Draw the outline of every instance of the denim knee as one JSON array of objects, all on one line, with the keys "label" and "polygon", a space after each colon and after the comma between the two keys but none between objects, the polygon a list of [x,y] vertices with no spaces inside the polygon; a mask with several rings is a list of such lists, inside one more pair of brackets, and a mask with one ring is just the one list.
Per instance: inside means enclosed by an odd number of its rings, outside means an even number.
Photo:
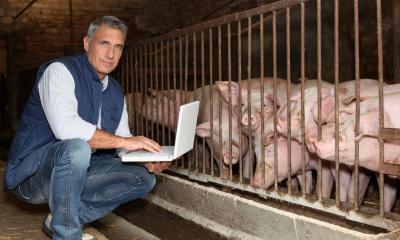
[{"label": "denim knee", "polygon": [[127,184],[131,186],[134,189],[140,188],[142,193],[144,194],[143,197],[149,193],[154,187],[156,183],[156,178],[154,174],[148,173],[146,169],[143,168],[143,171],[139,174],[136,173],[134,176],[129,177],[129,179],[127,179]]},{"label": "denim knee", "polygon": [[85,170],[89,167],[91,156],[91,149],[89,145],[86,141],[79,139],[67,139],[69,140],[64,140],[58,143],[59,145],[55,165],[59,165],[70,164],[75,168],[80,169],[85,169]]}]

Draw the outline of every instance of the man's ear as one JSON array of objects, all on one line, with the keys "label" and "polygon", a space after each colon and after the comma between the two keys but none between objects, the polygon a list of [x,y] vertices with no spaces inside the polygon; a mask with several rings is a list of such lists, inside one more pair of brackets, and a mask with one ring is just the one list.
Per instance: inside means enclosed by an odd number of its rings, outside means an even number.
[{"label": "man's ear", "polygon": [[83,39],[84,49],[86,51],[88,51],[89,47],[89,44],[90,40],[86,35]]}]

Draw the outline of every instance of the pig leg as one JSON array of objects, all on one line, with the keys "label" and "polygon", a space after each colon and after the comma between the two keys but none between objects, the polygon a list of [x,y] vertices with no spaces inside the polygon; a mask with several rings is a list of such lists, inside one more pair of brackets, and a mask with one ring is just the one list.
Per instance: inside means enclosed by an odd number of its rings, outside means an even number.
[{"label": "pig leg", "polygon": [[243,166],[242,164],[243,170],[243,177],[249,179],[250,177],[250,171],[249,167],[250,161],[250,152],[247,152],[245,156],[244,156],[242,160],[243,160]]},{"label": "pig leg", "polygon": [[312,189],[312,182],[313,184],[312,177],[312,172],[313,171],[310,170],[306,171],[306,181],[304,185],[303,180],[303,175],[301,174],[297,174],[296,176],[302,190],[303,189],[305,188],[305,192],[308,194],[310,194]]},{"label": "pig leg", "polygon": [[335,183],[338,184],[339,184],[339,190],[340,194],[339,198],[341,202],[347,202],[347,192],[349,184],[351,180],[351,175],[352,177],[351,171],[347,166],[341,165],[339,167],[339,178],[340,182],[337,181],[336,175],[336,171],[334,163],[331,166],[333,177],[334,175]]},{"label": "pig leg", "polygon": [[321,185],[322,197],[326,198],[330,198],[333,186],[334,180],[331,169],[328,163],[323,162],[322,165],[322,171],[321,175],[322,181]]},{"label": "pig leg", "polygon": [[[366,190],[367,190],[370,179],[370,176],[367,170],[363,169],[360,169],[358,179],[359,177],[359,186],[358,191],[359,191],[358,195],[359,199],[359,203],[360,205],[365,196]],[[355,201],[355,184],[354,186],[355,177],[356,177],[354,172],[353,170],[352,177],[348,190],[348,197],[349,203],[354,203]]]},{"label": "pig leg", "polygon": [[299,187],[299,181],[301,181],[297,179],[299,178],[291,178],[290,186],[291,184],[291,189],[295,191],[299,191],[300,190]]},{"label": "pig leg", "polygon": [[[398,181],[394,179],[389,178],[385,178],[384,185],[384,211],[387,212],[391,212],[391,210],[395,202],[397,193],[397,187]],[[379,176],[377,173],[377,180],[379,184]]]}]

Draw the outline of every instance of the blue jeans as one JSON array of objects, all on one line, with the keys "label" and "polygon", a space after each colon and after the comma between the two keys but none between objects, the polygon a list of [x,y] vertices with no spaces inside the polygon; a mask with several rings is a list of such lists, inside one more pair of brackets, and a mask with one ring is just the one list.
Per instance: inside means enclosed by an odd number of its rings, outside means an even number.
[{"label": "blue jeans", "polygon": [[92,155],[90,146],[85,141],[78,139],[71,139],[57,142],[51,147],[42,161],[39,170],[12,191],[21,199],[32,204],[39,204],[48,202],[53,218],[51,222],[51,226],[54,233],[53,239],[80,239],[82,234],[82,226],[104,216],[120,205],[131,200],[144,197],[151,191],[155,184],[155,176],[149,173],[145,167],[139,165],[127,164],[122,163],[120,158],[105,158],[98,155]]}]

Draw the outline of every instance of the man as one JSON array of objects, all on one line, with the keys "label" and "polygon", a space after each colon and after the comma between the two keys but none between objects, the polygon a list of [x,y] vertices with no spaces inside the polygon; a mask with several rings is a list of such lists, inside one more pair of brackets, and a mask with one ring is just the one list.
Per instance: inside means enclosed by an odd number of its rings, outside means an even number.
[{"label": "man", "polygon": [[[142,136],[133,137],[129,131],[126,105],[121,87],[109,74],[115,69],[122,54],[127,31],[126,25],[116,17],[106,16],[95,20],[90,25],[87,35],[83,40],[85,53],[48,62],[40,67],[34,88],[25,108],[12,144],[5,174],[5,187],[26,202],[37,204],[48,202],[51,213],[45,220],[43,226],[45,231],[55,239],[83,239],[82,226],[105,215],[121,204],[147,195],[155,184],[155,176],[150,172],[160,172],[168,167],[170,163],[149,163],[144,166],[124,164],[116,156],[115,149],[137,150],[144,149],[153,152],[159,151],[160,147],[157,143]],[[89,239],[93,236],[83,235]]]}]

